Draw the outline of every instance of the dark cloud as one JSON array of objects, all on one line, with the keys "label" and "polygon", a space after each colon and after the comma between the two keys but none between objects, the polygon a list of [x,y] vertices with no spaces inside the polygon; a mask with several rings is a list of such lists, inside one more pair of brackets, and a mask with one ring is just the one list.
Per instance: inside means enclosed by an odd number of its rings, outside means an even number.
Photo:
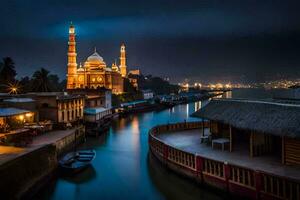
[{"label": "dark cloud", "polygon": [[33,0],[12,0],[10,1],[1,1],[0,12],[2,16],[0,23],[0,56],[10,56],[14,58],[20,75],[29,75],[39,67],[46,67],[63,78],[66,70],[67,31],[70,20],[76,25],[78,46],[79,60],[83,61],[92,51],[95,45],[108,64],[118,57],[119,45],[123,40],[127,43],[129,67],[139,66],[143,72],[169,76],[177,80],[189,77],[196,79],[210,79],[224,77],[235,79],[245,76],[253,80],[257,74],[263,74],[258,77],[273,76],[280,74],[288,76],[297,74],[300,68],[299,50],[300,22],[299,5],[298,1],[255,1],[251,0],[235,1],[220,1],[206,0],[188,1],[164,0],[158,1],[108,0],[103,1],[81,0],[66,1],[60,0],[43,1]]}]

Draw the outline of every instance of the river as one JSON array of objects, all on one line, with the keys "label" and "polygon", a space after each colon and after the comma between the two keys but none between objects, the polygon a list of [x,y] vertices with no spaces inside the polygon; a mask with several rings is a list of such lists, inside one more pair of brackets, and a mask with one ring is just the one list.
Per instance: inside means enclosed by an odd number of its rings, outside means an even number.
[{"label": "river", "polygon": [[[163,167],[154,159],[150,156],[148,146],[148,130],[155,125],[175,122],[190,121],[196,121],[200,119],[188,117],[194,112],[206,103],[204,102],[196,102],[183,105],[179,105],[171,109],[155,112],[142,113],[119,119],[114,121],[108,133],[104,134],[97,138],[88,138],[87,142],[80,146],[80,148],[93,148],[97,151],[97,156],[93,163],[93,166],[73,178],[67,178],[59,177],[55,178],[42,189],[34,199],[49,199],[53,200],[70,199],[139,199],[147,200],[158,199],[183,199],[187,200],[191,199],[224,199],[224,194],[205,188],[170,171]],[[230,97],[243,97],[233,90],[233,93],[228,95]],[[270,97],[267,95],[261,95],[258,97]]]}]

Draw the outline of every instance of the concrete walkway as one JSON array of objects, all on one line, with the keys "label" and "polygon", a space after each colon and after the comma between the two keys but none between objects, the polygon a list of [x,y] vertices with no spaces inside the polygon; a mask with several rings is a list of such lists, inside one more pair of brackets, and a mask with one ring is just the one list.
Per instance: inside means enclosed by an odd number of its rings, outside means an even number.
[{"label": "concrete walkway", "polygon": [[227,162],[230,164],[267,172],[278,175],[300,180],[300,167],[296,167],[288,166],[281,164],[281,159],[269,156],[263,156],[255,157],[251,158],[246,148],[244,151],[235,151],[231,152],[227,151],[223,151],[220,149],[212,149],[211,145],[200,143],[200,137],[202,134],[202,129],[195,129],[197,130],[177,131],[179,132],[164,133],[158,134],[157,137],[166,143],[179,149],[196,154],[198,154],[204,157],[216,160],[223,162]]},{"label": "concrete walkway", "polygon": [[0,165],[11,160],[30,152],[40,147],[45,145],[54,143],[59,140],[71,134],[73,134],[76,129],[70,129],[68,130],[60,130],[48,132],[44,134],[34,137],[32,143],[30,144],[26,147],[22,147],[6,146],[0,145]]},{"label": "concrete walkway", "polygon": [[59,130],[46,133],[38,136],[34,138],[32,143],[27,147],[31,148],[34,147],[41,146],[54,143],[59,140],[73,133],[77,129],[71,129],[67,130]]}]

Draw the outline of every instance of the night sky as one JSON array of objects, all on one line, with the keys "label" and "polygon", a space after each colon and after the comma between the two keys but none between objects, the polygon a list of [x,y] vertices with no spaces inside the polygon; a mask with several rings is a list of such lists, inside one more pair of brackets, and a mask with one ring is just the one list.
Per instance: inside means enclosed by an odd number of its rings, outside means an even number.
[{"label": "night sky", "polygon": [[300,1],[287,1],[247,0],[227,1],[199,0],[194,1],[174,0],[167,1],[161,0],[137,1],[129,0],[35,0],[7,0],[1,2],[0,11],[1,15],[0,24],[0,57],[11,56],[16,64],[18,76],[31,75],[37,69],[43,67],[65,79],[66,74],[68,27],[71,20],[75,26],[77,33],[77,44],[78,61],[83,62],[93,52],[94,46],[109,66],[119,55],[119,49],[122,42],[126,44],[129,69],[138,68],[145,74],[150,74],[170,77],[171,81],[180,81],[187,77],[192,80],[211,81],[260,81],[268,78],[295,77],[300,77]]}]

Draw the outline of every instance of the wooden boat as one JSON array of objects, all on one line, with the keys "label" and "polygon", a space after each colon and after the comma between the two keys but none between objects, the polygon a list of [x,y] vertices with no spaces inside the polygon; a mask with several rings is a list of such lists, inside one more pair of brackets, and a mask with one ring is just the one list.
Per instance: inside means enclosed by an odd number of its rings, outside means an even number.
[{"label": "wooden boat", "polygon": [[83,170],[89,166],[96,156],[96,154],[95,150],[79,150],[77,151],[71,152],[67,154],[59,161],[59,165],[63,172],[71,174],[77,173]]}]

